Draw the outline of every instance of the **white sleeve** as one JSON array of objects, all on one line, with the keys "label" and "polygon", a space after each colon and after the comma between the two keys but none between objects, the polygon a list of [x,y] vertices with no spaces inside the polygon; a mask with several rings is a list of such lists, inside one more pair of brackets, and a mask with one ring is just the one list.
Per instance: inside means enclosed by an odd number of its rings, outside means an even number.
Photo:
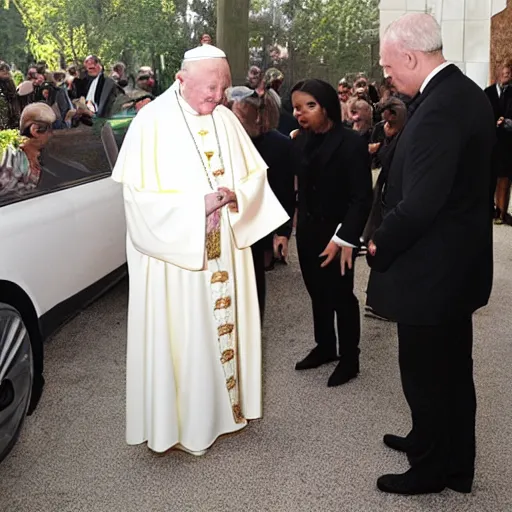
[{"label": "white sleeve", "polygon": [[205,247],[206,229],[205,200],[203,194],[172,192],[167,193],[146,191],[140,191],[130,185],[124,185],[124,196],[127,226],[128,233],[134,246],[139,252],[182,268],[188,270],[202,270],[205,266]]},{"label": "white sleeve", "polygon": [[339,224],[336,229],[334,234],[332,238],[332,241],[336,243],[339,247],[343,247],[343,246],[347,247],[356,248],[356,246],[345,241],[339,238],[336,234],[339,230],[343,224]]}]

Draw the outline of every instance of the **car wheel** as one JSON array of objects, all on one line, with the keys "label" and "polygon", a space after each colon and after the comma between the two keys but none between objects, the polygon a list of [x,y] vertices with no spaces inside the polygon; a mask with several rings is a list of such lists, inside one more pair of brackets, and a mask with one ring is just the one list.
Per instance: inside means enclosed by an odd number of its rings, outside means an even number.
[{"label": "car wheel", "polygon": [[7,456],[18,439],[30,402],[32,386],[34,377],[33,360],[30,338],[20,313],[15,309],[8,305],[0,303],[0,462]]}]

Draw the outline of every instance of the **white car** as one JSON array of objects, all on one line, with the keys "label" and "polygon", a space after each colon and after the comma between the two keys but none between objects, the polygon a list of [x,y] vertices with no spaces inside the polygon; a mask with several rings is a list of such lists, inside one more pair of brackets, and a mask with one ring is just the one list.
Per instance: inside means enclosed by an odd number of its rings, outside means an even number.
[{"label": "white car", "polygon": [[41,395],[43,384],[43,341],[64,322],[121,279],[126,273],[125,239],[126,231],[121,187],[110,178],[111,166],[99,131],[93,127],[81,126],[73,129],[55,131],[42,156],[42,177],[37,189],[25,195],[9,194],[0,197],[0,462],[9,453],[18,438],[25,416],[34,410]]}]

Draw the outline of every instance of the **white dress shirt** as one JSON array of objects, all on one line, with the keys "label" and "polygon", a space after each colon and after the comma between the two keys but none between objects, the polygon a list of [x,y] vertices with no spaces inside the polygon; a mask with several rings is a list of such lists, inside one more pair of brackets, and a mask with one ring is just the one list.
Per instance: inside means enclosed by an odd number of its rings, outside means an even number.
[{"label": "white dress shirt", "polygon": [[445,62],[436,67],[425,79],[421,87],[420,88],[420,95],[424,91],[430,81],[440,72],[451,64],[450,62],[445,61]]},{"label": "white dress shirt", "polygon": [[95,102],[95,96],[97,87],[99,80],[100,75],[99,75],[92,81],[87,94],[86,101],[87,102],[91,102],[94,106],[96,110],[97,106]]},{"label": "white dress shirt", "polygon": [[338,231],[342,226],[341,222],[336,229],[334,236],[332,237],[332,241],[336,243],[339,247],[344,247],[342,246],[348,247],[355,248],[356,246],[349,243],[339,238],[336,234]]}]

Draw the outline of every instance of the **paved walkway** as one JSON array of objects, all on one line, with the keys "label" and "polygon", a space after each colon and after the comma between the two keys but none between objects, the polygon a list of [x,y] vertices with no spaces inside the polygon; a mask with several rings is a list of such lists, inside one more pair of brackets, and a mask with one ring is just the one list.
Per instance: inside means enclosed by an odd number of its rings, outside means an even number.
[{"label": "paved walkway", "polygon": [[[512,227],[496,227],[496,277],[492,303],[475,317],[475,353],[478,400],[478,472],[473,496],[444,491],[441,495],[410,498],[383,495],[375,489],[375,479],[384,472],[406,470],[405,457],[384,447],[380,439],[385,432],[406,433],[409,427],[408,413],[399,382],[394,325],[367,318],[363,322],[361,377],[345,386],[328,390],[326,383],[332,367],[297,373],[293,366],[312,346],[312,328],[310,307],[295,257],[290,266],[269,273],[269,292],[264,344],[265,419],[252,424],[239,434],[219,440],[205,457],[197,459],[180,453],[157,457],[142,446],[129,448],[124,442],[124,400],[126,292],[125,282],[70,323],[48,343],[46,369],[47,387],[38,411],[28,419],[20,441],[11,456],[0,467],[0,512],[159,512],[163,511],[390,512],[512,512],[512,349],[510,304],[512,284]],[[358,260],[358,284],[361,300],[368,273],[364,260]]]}]

